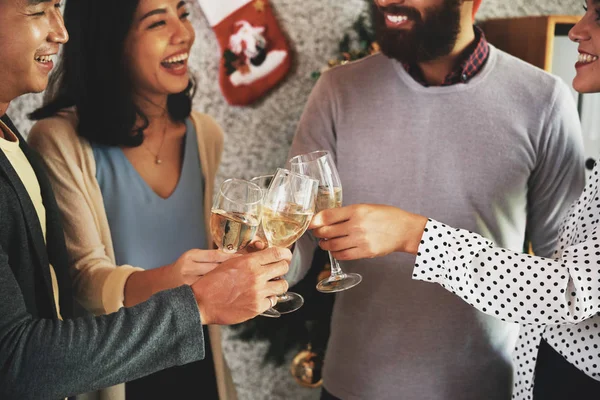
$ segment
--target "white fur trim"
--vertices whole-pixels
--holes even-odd
[[[230,81],[234,87],[245,85],[249,85],[258,80],[268,75],[283,63],[287,56],[287,52],[282,50],[273,50],[268,53],[264,62],[259,66],[255,66],[251,64],[248,64],[249,72],[245,74],[242,74],[238,71],[234,72],[230,77]]]
[[[198,0],[199,3],[211,27],[214,27],[232,13],[253,1],[254,0]]]

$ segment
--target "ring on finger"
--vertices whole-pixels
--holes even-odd
[[[271,308],[273,308],[277,303],[276,297],[275,296],[272,296],[268,297],[268,298],[270,302]]]

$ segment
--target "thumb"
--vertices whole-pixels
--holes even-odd
[[[193,276],[197,276],[197,277],[205,275],[209,273],[221,265],[221,263],[202,262],[198,263],[193,263],[186,271],[186,275]]]
[[[346,221],[350,218],[351,214],[351,209],[348,207],[343,207],[341,208],[333,208],[324,210],[316,214],[311,221],[308,229],[316,229],[320,228],[324,226],[332,225]]]
[[[219,250],[209,250],[193,249],[188,252],[189,257],[193,262],[202,263],[221,263],[233,258],[239,257],[241,255],[235,254],[228,254],[223,252]]]
[[[309,225],[308,229],[312,230],[313,229],[317,229],[324,226],[323,211],[314,215]]]

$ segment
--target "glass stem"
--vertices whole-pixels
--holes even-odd
[[[329,251],[328,252],[330,260],[331,273],[331,277],[342,277],[344,274],[339,264],[339,263]]]

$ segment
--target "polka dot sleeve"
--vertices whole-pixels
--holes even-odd
[[[600,263],[600,243],[594,235],[590,235],[593,241],[582,242],[564,249],[560,258],[555,260],[523,254],[495,247],[492,242],[477,234],[464,230],[452,228],[433,220],[428,220],[419,249],[413,273],[414,279],[438,283],[481,311],[509,322],[539,324],[554,324],[575,323],[591,317],[600,312],[600,281],[597,270]]]

